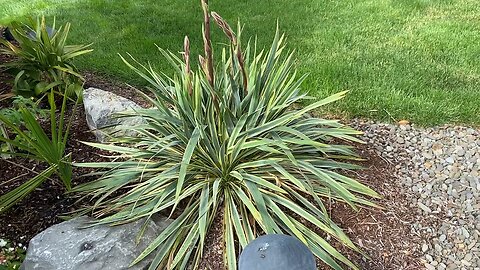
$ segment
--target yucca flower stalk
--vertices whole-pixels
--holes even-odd
[[[204,70],[208,81],[212,88],[214,87],[214,83],[213,60],[213,56],[211,40],[210,31],[210,16],[208,12],[208,0],[203,0],[201,1],[203,12],[204,17],[203,34],[204,45],[205,59]]]
[[[187,86],[189,95],[191,96],[193,92],[192,93],[191,74],[190,55],[190,42],[187,35],[186,37],[185,35],[184,44],[184,53],[183,53],[185,64],[185,74],[187,82]]]
[[[262,234],[281,233],[293,235],[308,246],[316,256],[334,269],[341,269],[340,263],[357,270],[355,265],[333,248],[325,238],[326,234],[352,249],[359,251],[342,230],[330,219],[324,200],[335,200],[346,203],[356,209],[359,205],[374,206],[366,197],[378,197],[377,193],[354,179],[341,175],[339,171],[359,168],[345,161],[358,159],[351,146],[338,144],[342,141],[360,142],[354,137],[360,133],[336,121],[310,117],[307,113],[342,98],[346,92],[336,94],[296,110],[292,105],[308,98],[300,89],[305,76],[298,77],[293,65],[293,53],[284,56],[284,36],[276,33],[270,50],[257,52],[249,43],[243,53],[239,46],[240,27],[236,35],[218,14],[214,13],[214,20],[226,33],[231,42],[230,48],[223,49],[221,59],[215,69],[210,70],[211,61],[208,22],[204,28],[205,54],[197,71],[191,69],[189,59],[189,42],[185,41],[183,59],[172,53],[159,49],[176,70],[172,78],[156,71],[149,65],[143,65],[130,56],[134,64],[121,57],[129,67],[150,83],[154,98],[144,95],[155,107],[124,115],[144,117],[146,124],[128,128],[137,131],[138,136],[118,138],[118,143],[103,144],[87,143],[89,145],[113,152],[112,162],[80,164],[76,165],[100,169],[98,180],[73,188],[77,191],[94,200],[93,207],[85,209],[100,218],[97,224],[122,224],[160,213],[170,215],[174,220],[132,264],[137,263],[153,252],[155,256],[149,269],[197,269],[202,259],[206,237],[216,217],[221,214],[223,233],[224,260],[226,269],[236,269],[237,254],[251,241]],[[202,6],[206,15],[206,4],[205,0]]]

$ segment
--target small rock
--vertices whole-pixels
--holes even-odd
[[[457,156],[462,157],[465,155],[465,150],[462,148],[461,148],[457,150],[456,153]]]
[[[469,253],[465,255],[464,260],[467,261],[471,261],[473,256],[471,253]]]
[[[426,263],[424,264],[426,269],[429,270],[435,270],[436,269],[435,266],[432,265],[428,263]]]
[[[425,158],[427,159],[431,159],[434,157],[428,152],[424,152],[422,153]]]
[[[417,204],[423,211],[427,213],[431,213],[432,211],[429,207],[424,204],[420,202],[417,203]]]
[[[453,157],[448,157],[445,161],[448,163],[453,164],[455,161]]]

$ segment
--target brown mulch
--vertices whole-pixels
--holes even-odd
[[[79,206],[76,202],[77,198],[68,197],[64,194],[65,190],[60,180],[55,176],[51,176],[49,180],[45,181],[40,187],[29,195],[23,200],[5,213],[0,215],[0,238],[8,239],[16,243],[27,244],[31,238],[48,227],[62,221],[58,216],[79,208]],[[66,153],[72,153],[72,160],[79,163],[84,162],[93,162],[106,160],[100,156],[106,153],[86,145],[81,142],[86,141],[95,141],[95,137],[89,130],[87,124],[83,108],[80,104],[74,117],[69,138],[67,145]],[[28,159],[15,157],[8,159],[0,159],[0,195],[19,186],[27,180],[33,177],[39,172],[47,167],[45,165]],[[85,168],[73,167],[73,186],[93,180],[90,178],[81,176],[91,172],[91,169]],[[0,108],[9,106],[9,100],[4,100],[0,102]],[[10,91],[11,86],[9,84],[7,88],[0,88],[0,93]],[[49,123],[43,123],[47,130]],[[66,114],[71,115],[71,110]]]
[[[49,180],[45,181],[42,185],[23,200],[15,206],[0,216],[0,238],[5,238],[18,243],[27,244],[31,238],[46,228],[62,221],[57,216],[76,209],[75,202],[76,199],[71,198],[64,195],[65,190],[57,176],[52,176]],[[46,168],[45,165],[25,158],[11,158],[9,159],[0,159],[1,176],[0,179],[1,186],[0,195],[19,186],[27,180],[35,176],[36,173]],[[76,162],[84,162],[101,161],[101,152],[83,144],[82,141],[93,141],[95,137],[89,132],[84,115],[83,109],[79,109],[73,122],[71,135],[68,143],[66,152],[72,152],[72,159]],[[93,179],[79,177],[90,172],[90,169],[73,167],[73,186]]]
[[[79,204],[75,201],[79,198],[73,198],[65,195],[65,190],[58,177],[52,176],[46,181],[40,187],[4,214],[0,214],[0,238],[26,245],[31,238],[48,227],[62,221],[58,216],[79,208]],[[72,153],[72,160],[79,163],[86,162],[104,161],[101,155],[106,153],[82,143],[84,141],[95,142],[95,136],[89,131],[86,121],[83,106],[79,105],[73,121],[66,151]],[[45,168],[45,165],[28,159],[16,158],[0,159],[0,195],[19,186]],[[105,78],[88,74],[86,80],[85,87],[94,87],[108,90],[131,99],[133,90],[126,85],[114,82],[107,83]],[[86,168],[73,167],[73,186],[93,180],[91,178],[82,176],[92,171]],[[0,96],[11,92],[12,75],[0,72]],[[0,108],[11,107],[10,99],[0,100]],[[11,61],[11,58],[0,54],[0,63]],[[140,103],[145,102],[137,94],[133,100]],[[44,123],[47,130],[50,123]],[[71,115],[71,108],[67,114]]]
[[[223,212],[223,208],[219,207],[220,211],[215,218],[211,227],[207,235],[206,234],[205,247],[203,253],[203,257],[200,262],[199,269],[206,270],[210,270],[225,269],[223,262],[224,258],[223,247],[223,218],[224,214]]]
[[[353,172],[349,172],[349,176],[359,179],[363,183],[377,191],[383,198],[375,201],[382,209],[361,208],[357,211],[344,204],[332,202],[328,205],[331,216],[334,222],[342,228],[350,238],[370,259],[337,243],[332,245],[361,269],[368,270],[412,270],[423,269],[419,260],[419,237],[411,233],[409,224],[413,223],[415,211],[409,208],[406,200],[406,196],[399,184],[395,175],[395,165],[377,155],[371,146],[356,144],[357,152],[366,160],[358,163],[366,169]],[[213,223],[211,231],[207,237],[204,257],[200,265],[200,269],[205,270],[223,269],[223,255],[221,242],[223,225],[220,217],[217,217]],[[317,269],[329,269],[320,261],[317,257]]]
[[[406,196],[397,182],[394,165],[379,157],[369,145],[357,145],[359,154],[366,159],[362,164],[366,169],[351,174],[380,193],[384,197],[376,202],[384,209],[362,209],[355,211],[343,204],[332,202],[329,206],[333,220],[346,231],[354,243],[370,257],[369,260],[355,252],[335,244],[338,249],[362,269],[375,270],[389,269],[393,270],[422,269],[417,259],[419,238],[411,233],[409,224],[414,220],[415,211],[407,207]],[[64,190],[57,178],[53,177],[6,213],[0,216],[0,238],[26,245],[31,238],[51,225],[62,222],[57,216],[78,208],[75,200],[64,195]],[[92,162],[102,160],[102,152],[82,144],[81,141],[94,141],[94,136],[87,128],[83,109],[80,105],[76,115],[67,150],[72,152],[72,157],[75,162]],[[43,166],[29,160],[18,158],[6,160],[0,159],[0,196],[35,175],[32,171],[38,171]],[[222,237],[222,224],[220,214],[216,219],[206,241],[206,246],[200,269],[223,269]],[[133,100],[142,105],[146,105],[143,99],[128,86],[114,80],[87,72],[85,88],[94,87],[110,91]],[[0,72],[0,95],[9,91],[11,87],[7,81],[13,78]],[[88,169],[74,167],[75,184],[93,180],[89,178],[79,178],[82,174],[89,173]],[[9,106],[8,101],[0,101],[0,107]],[[321,263],[318,264],[319,269],[324,269]],[[14,179],[6,184],[3,182]]]
[[[15,78],[9,74],[0,71],[0,102],[3,98],[3,96],[7,95],[10,93],[11,85],[11,81]],[[6,55],[0,54],[0,65],[7,62],[11,61],[11,57],[10,57]],[[4,103],[0,103],[0,105],[0,109],[8,104]]]
[[[410,224],[414,223],[416,210],[409,208],[407,197],[395,175],[395,165],[380,157],[370,145],[355,145],[360,155],[365,161],[357,163],[366,169],[350,173],[350,176],[359,180],[379,193],[383,198],[374,202],[384,209],[361,208],[357,211],[344,204],[334,203],[330,204],[331,217],[347,234],[350,238],[370,259],[364,257],[343,247],[337,246],[339,250],[362,269],[375,270],[406,270],[423,269],[418,259],[420,238],[411,232]]]

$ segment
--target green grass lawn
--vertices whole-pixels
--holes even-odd
[[[237,0],[210,0],[212,10],[216,11],[234,25],[239,17],[245,26],[244,37],[258,36],[258,42],[263,48],[272,40],[278,18],[281,30],[288,34],[289,48],[297,50],[299,70],[311,74],[303,87],[314,96],[320,97],[343,90],[351,90],[348,98],[329,108],[329,113],[347,116],[366,117],[382,120],[394,120],[407,119],[420,125],[432,125],[448,123],[480,124],[480,2],[476,0],[268,0],[257,1]],[[169,70],[153,43],[173,51],[182,51],[183,36],[188,35],[194,45],[193,54],[201,53],[201,12],[198,0],[102,0],[0,0],[0,24],[5,24],[26,14],[44,12],[50,16],[55,15],[60,22],[72,22],[71,43],[94,43],[95,52],[79,61],[78,65],[82,68],[119,78],[130,83],[141,83],[121,61],[117,54],[129,52],[142,62],[151,61],[158,69]],[[213,38],[220,43],[226,41],[217,29]]]

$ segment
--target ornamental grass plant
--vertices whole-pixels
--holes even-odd
[[[299,76],[295,70],[293,53],[288,53],[284,44],[285,38],[277,31],[269,50],[259,50],[250,43],[244,46],[241,42],[241,26],[236,32],[215,12],[209,13],[206,0],[202,2],[204,18],[203,31],[204,55],[200,55],[198,69],[192,68],[189,39],[185,38],[184,51],[180,57],[173,53],[158,48],[165,58],[175,68],[175,74],[168,76],[136,61],[132,56],[123,59],[127,65],[150,84],[149,90],[154,97],[144,95],[154,108],[138,110],[122,116],[141,116],[146,124],[128,128],[138,134],[133,137],[121,137],[108,144],[91,143],[87,144],[113,153],[111,162],[76,164],[79,166],[97,168],[98,180],[78,186],[72,190],[93,200],[92,206],[83,210],[99,218],[97,224],[119,225],[160,213],[169,215],[174,221],[132,262],[133,265],[152,253],[156,254],[149,269],[198,269],[204,252],[206,238],[216,217],[221,214],[223,233],[222,241],[225,268],[237,269],[237,255],[250,241],[263,234],[280,233],[292,235],[307,245],[315,255],[332,268],[341,270],[343,265],[353,269],[358,268],[326,240],[327,235],[353,250],[360,251],[331,219],[325,205],[326,200],[336,200],[356,208],[360,205],[374,206],[367,198],[378,197],[376,192],[352,178],[342,175],[340,171],[358,169],[349,160],[359,159],[351,147],[343,142],[360,142],[355,136],[361,133],[334,120],[311,117],[308,112],[345,97],[344,91],[300,108],[294,108],[294,104],[309,97],[300,89],[305,76]],[[221,52],[221,60],[214,65],[210,30],[211,18],[223,31],[230,42]]]
[[[66,95],[70,97],[76,96],[80,97],[82,93],[84,80],[73,63],[73,59],[84,54],[90,53],[93,49],[88,49],[91,45],[67,45],[67,40],[70,29],[70,22],[57,28],[55,22],[48,28],[45,18],[42,16],[35,19],[31,18],[28,23],[12,22],[9,26],[9,31],[16,42],[11,42],[0,37],[0,44],[5,46],[0,48],[0,54],[13,56],[15,60],[9,63],[0,64],[0,68],[4,69],[15,77],[13,84],[13,92],[17,95],[21,95],[25,97],[41,97],[48,94],[49,90],[55,88],[57,89],[61,87]]]

